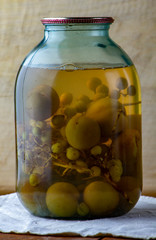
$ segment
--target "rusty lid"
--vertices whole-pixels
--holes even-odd
[[[114,21],[115,20],[111,17],[69,17],[65,18],[45,18],[41,19],[41,22],[46,25],[47,24],[66,24],[77,23],[86,24],[84,23],[93,24],[102,24],[113,23]]]

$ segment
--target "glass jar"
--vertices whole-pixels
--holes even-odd
[[[22,204],[33,214],[39,216],[66,219],[88,219],[118,216],[123,215],[133,208],[139,198],[142,186],[141,143],[141,96],[139,79],[135,68],[132,62],[125,52],[109,37],[109,26],[114,21],[110,16],[100,18],[45,18],[41,20],[45,28],[44,38],[37,47],[33,49],[23,62],[18,73],[15,88],[15,113],[17,157],[17,191]]]

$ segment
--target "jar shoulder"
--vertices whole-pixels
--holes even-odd
[[[57,66],[58,67],[62,65],[71,64],[75,65],[81,68],[93,68],[93,66],[98,68],[119,67],[123,67],[133,65],[133,64],[130,58],[124,50],[110,38],[99,37],[95,37],[91,37],[83,39],[77,39],[73,40],[52,38],[53,39],[43,39],[27,56],[24,61],[22,65],[37,66],[42,66],[44,65],[53,67]]]

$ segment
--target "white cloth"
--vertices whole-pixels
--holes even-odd
[[[135,208],[125,215],[120,217],[91,220],[80,221],[74,220],[58,220],[42,218],[31,215],[22,205],[19,200],[16,193],[12,193],[4,196],[0,196],[0,231],[6,233],[12,232],[17,233],[28,233],[42,235],[60,235],[67,236],[79,235],[83,237],[104,236],[112,236],[138,238],[143,239],[147,239],[156,238],[156,198],[141,196],[140,199],[136,205]]]

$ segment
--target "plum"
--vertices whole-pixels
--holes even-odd
[[[47,85],[39,85],[39,86],[32,90],[29,94],[26,101],[26,105],[29,116],[33,119],[41,121],[42,120],[44,120],[52,116],[57,110],[59,106],[59,99],[58,95],[54,89]]]
[[[84,191],[84,202],[86,203],[90,210],[93,215],[96,216],[101,217],[106,216],[112,212],[117,206],[119,202],[119,195],[117,191],[108,183],[103,181],[94,181],[87,186]]]
[[[66,134],[67,140],[71,146],[80,150],[87,149],[95,145],[99,142],[100,138],[100,128],[97,122],[92,119],[87,117],[84,115],[78,113],[73,117],[70,119],[66,127]]]
[[[101,132],[103,137],[107,138],[112,136],[113,131],[117,133],[122,131],[125,126],[127,122],[127,120],[125,114],[125,110],[122,104],[116,100],[106,97],[107,98],[103,98],[96,101],[91,104],[86,113],[86,116],[98,122],[101,128]]]
[[[77,189],[73,184],[66,182],[57,182],[50,186],[46,194],[46,203],[49,210],[53,216],[58,217],[71,217],[76,213],[78,204],[79,193]]]

